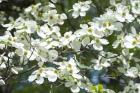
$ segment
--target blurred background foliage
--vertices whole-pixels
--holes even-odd
[[[84,23],[92,20],[93,17],[95,17],[99,16],[104,13],[105,10],[108,6],[109,8],[109,0],[92,0],[93,4],[88,12],[87,16],[86,17],[81,19],[82,18],[76,19],[72,19],[71,14],[72,13],[68,11],[71,9],[72,9],[72,5],[77,2],[80,1],[86,1],[84,0],[58,0],[58,2],[60,3],[56,4],[58,12],[62,13],[63,12],[67,14],[68,18],[68,20],[66,20],[64,25],[62,27],[61,25],[61,30],[62,34],[66,32],[67,31],[71,30],[73,31],[79,28],[79,23]],[[40,85],[32,84],[27,81],[28,75],[32,72],[29,72],[22,76],[15,79],[13,77],[13,81],[10,81],[12,85],[13,86],[10,86],[12,90],[12,93],[71,93],[69,89],[64,87],[64,85],[59,82],[56,82],[59,84],[48,84],[48,82],[44,83],[46,84]],[[7,18],[10,16],[14,17],[16,19],[19,15],[21,13],[25,10],[23,9],[33,4],[39,3],[40,2],[45,5],[46,4],[50,1],[48,0],[8,0],[6,1],[2,1],[4,2],[0,3],[0,11],[4,11],[6,13],[5,18],[9,19]],[[116,92],[117,92],[119,84],[117,80],[112,80],[104,79],[104,80],[100,78],[95,78],[92,76],[97,75],[103,75],[98,73],[101,73],[96,71],[91,71],[89,72],[85,72],[91,79],[93,83],[104,83],[104,84],[109,82],[109,81],[114,85],[112,86],[108,86],[107,84],[104,86],[107,86],[116,90]],[[80,56],[82,57],[80,58],[85,65],[86,62],[86,65],[91,65],[88,63],[93,56],[92,51],[91,53],[87,52],[87,53],[85,52],[83,53],[84,57]],[[81,90],[81,92],[79,93],[86,93],[86,92]],[[113,37],[108,38],[111,40]],[[21,9],[20,11],[17,9],[19,8]],[[15,6],[18,7],[18,8],[14,8]],[[0,27],[0,29],[2,29],[4,28]],[[8,23],[8,20],[5,22]],[[1,34],[2,32],[2,30],[0,32]],[[2,93],[2,91],[0,91],[0,93]],[[120,0],[115,0],[118,1]],[[100,91],[99,93],[101,93]],[[69,28],[66,28],[67,27]]]

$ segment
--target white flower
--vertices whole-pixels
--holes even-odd
[[[110,4],[113,5],[117,4],[116,3],[116,1],[114,0],[110,0]]]
[[[43,84],[44,82],[44,78],[49,78],[47,79],[51,82],[55,82],[56,81],[58,76],[57,75],[55,72],[54,68],[46,68],[40,67],[39,69],[35,71],[29,76],[28,81],[31,82],[35,81],[37,84]]]
[[[15,73],[13,74],[18,74],[19,72],[20,71],[24,69],[20,67],[12,67],[11,70],[11,72]]]
[[[50,28],[52,36],[52,38],[57,39],[60,37],[61,37],[61,35],[59,26],[54,26]]]
[[[38,28],[37,29],[37,25],[36,21],[28,20],[30,21],[25,21],[25,24],[27,28],[26,32],[30,34],[31,33],[32,33],[36,32]]]
[[[97,37],[100,38],[104,36],[104,35],[103,31],[102,33],[103,29],[99,24],[100,23],[90,22],[89,23],[90,26],[89,26],[86,24],[80,25],[81,29],[82,27],[81,32],[85,32],[85,34],[95,36],[93,37]]]
[[[0,44],[0,49],[3,49],[5,46],[5,44]]]
[[[65,87],[69,87],[74,85],[74,81],[66,81],[65,83]]]
[[[23,56],[24,54],[25,49],[24,48],[24,44],[22,43],[12,42],[12,46],[16,48],[18,48],[14,51],[20,56]]]
[[[130,67],[132,68],[128,69],[126,73],[124,74],[129,77],[136,78],[138,75],[138,69],[135,67]]]
[[[94,67],[95,70],[102,70],[103,67],[99,64],[96,64]]]
[[[33,82],[37,77],[36,73],[35,75],[30,75],[28,79],[29,82]]]
[[[80,92],[80,88],[76,85],[74,85],[70,88],[73,93],[79,93]]]
[[[120,4],[119,3],[116,7],[116,14],[115,15],[117,20],[121,22],[128,22],[128,23],[133,21],[134,19],[133,15],[130,14],[129,11],[128,7]]]
[[[49,25],[52,26],[55,24],[57,24],[58,20],[58,15],[56,10],[50,10],[50,12],[49,10],[47,14],[46,12],[45,18],[47,18],[43,21],[48,22]]]
[[[6,65],[4,61],[3,60],[3,55],[1,55],[0,58],[0,69],[2,69],[6,68]]]
[[[6,0],[0,0],[0,4],[1,3],[4,1],[8,1]]]
[[[11,35],[7,30],[5,34],[6,35],[0,36],[0,41],[7,41],[11,36]]]
[[[56,71],[49,70],[46,72],[48,80],[51,82],[55,82],[56,81],[58,76],[57,75],[55,72]]]
[[[71,80],[65,82],[65,87],[70,87],[71,92],[74,93],[79,93],[80,91],[80,87],[78,86],[82,83],[78,82],[76,85],[75,82],[73,80],[69,81]]]
[[[6,64],[4,62],[0,62],[0,69],[2,69],[6,68]]]
[[[102,56],[106,56],[102,53],[99,54],[102,55],[97,58],[99,59],[93,59],[92,62],[95,63],[94,68],[96,70],[102,70],[104,66],[106,68],[112,65],[110,63],[112,60],[111,59],[107,59]]]
[[[44,78],[42,77],[38,77],[36,81],[37,84],[43,84],[44,80]]]
[[[4,27],[7,27],[8,32],[9,31],[13,29],[14,28],[20,29],[24,27],[24,22],[26,21],[22,18],[21,17],[17,18],[14,22],[13,18],[12,21],[8,24],[1,25]]]
[[[63,13],[59,15],[58,18],[58,22],[60,25],[64,24],[64,20],[68,19],[67,18],[66,14]]]
[[[25,12],[28,13],[32,11],[32,7],[27,7],[26,9],[25,7]]]
[[[77,30],[74,34],[77,38],[79,38],[87,34],[87,31],[86,33],[88,26],[87,24],[80,24],[81,29]]]
[[[78,71],[79,73],[79,71],[76,66],[76,62],[75,62],[74,58],[70,58],[68,62],[67,70],[71,71],[71,70],[77,73]]]
[[[72,75],[73,77],[80,80],[81,78],[82,80],[82,77],[79,73],[78,75],[79,70],[78,72],[74,72]]]
[[[139,15],[140,13],[140,1],[138,0],[130,0],[132,8],[132,12],[135,14]]]
[[[0,4],[2,1],[4,0],[0,0]]]
[[[75,39],[75,34],[74,36],[70,30],[68,33],[67,31],[64,35],[64,37],[60,38],[60,40],[62,44],[62,45],[66,46],[64,45],[69,45],[69,43]]]
[[[134,42],[135,42],[135,38],[131,35],[128,35],[124,37],[124,46],[127,48],[134,48],[135,47]]]
[[[75,51],[79,51],[81,47],[81,42],[80,41],[75,39],[74,42],[73,40],[71,44],[70,42],[70,44],[73,50],[74,49]]]
[[[124,46],[127,48],[132,48],[136,47],[140,48],[140,35],[135,33],[134,31],[133,34],[127,35],[124,37],[124,41],[122,42],[124,42]]]
[[[0,77],[0,85],[5,85],[5,83],[1,76]]]
[[[40,36],[42,38],[46,38],[52,36],[52,38],[57,39],[59,37],[61,37],[60,30],[61,29],[57,26],[48,27],[48,25],[44,24],[46,25],[41,26],[39,31],[37,31],[38,36]]]
[[[51,42],[48,40],[46,40],[50,42],[49,44],[48,42],[48,45],[44,48],[48,49],[57,47],[61,47],[61,43],[58,41],[54,41],[52,40]]]
[[[99,56],[98,59],[91,60],[93,61],[91,62],[95,63],[94,68],[96,70],[102,70],[103,66],[101,64],[101,60],[99,60],[103,57]]]
[[[67,62],[69,63],[67,66],[67,70],[72,71],[72,76],[77,79],[81,79],[83,77],[79,74],[78,74],[80,70],[78,69],[75,61],[73,58],[69,58],[71,59]]]
[[[36,59],[38,55],[36,51],[32,50],[28,51],[26,51],[26,58],[27,56],[28,60],[32,60],[31,61]]]
[[[77,68],[76,62],[73,58],[69,58],[71,59],[67,62],[65,62],[59,63],[59,68],[62,74],[63,72],[64,76],[66,74],[67,76],[67,74],[72,76],[73,77],[77,79],[82,79],[82,77],[79,73],[80,70]]]
[[[80,16],[82,17],[86,15],[86,13],[90,8],[91,1],[87,1],[83,2],[79,2],[74,4],[73,7],[73,11],[72,15],[75,19],[76,18]]]
[[[24,46],[24,44],[15,42],[13,42],[12,45],[13,47],[18,48],[23,48]]]
[[[48,26],[49,25],[44,25],[42,26],[41,26],[39,31],[37,31],[37,34],[42,38],[46,38],[48,36],[46,35],[51,35],[51,32]]]
[[[89,37],[85,37],[84,39],[83,37],[82,44],[84,47],[90,43],[90,38]]]
[[[54,3],[57,3],[57,0],[50,0]]]
[[[110,63],[106,61],[102,63],[102,66],[105,67],[109,67],[110,65]]]
[[[112,46],[114,47],[112,48],[116,48],[124,41],[122,41],[124,38],[124,34],[123,33],[117,36],[117,40],[113,42]]]
[[[137,83],[135,84],[138,90],[138,93],[140,93],[140,83]]]
[[[122,23],[117,21],[115,17],[115,13],[111,10],[108,9],[106,13],[100,16],[101,17],[94,19],[96,20],[96,24],[97,22],[100,26],[100,29],[102,27],[104,33],[105,31],[105,34],[107,34],[111,35],[115,29],[115,31],[121,31],[123,26],[123,24]]]
[[[50,62],[51,61],[55,60],[58,56],[58,52],[55,50],[49,50],[48,52]]]
[[[23,56],[25,52],[25,49],[23,48],[17,48],[15,51],[16,54],[20,56]]]
[[[41,68],[39,69],[34,71],[28,78],[28,79],[29,82],[33,82],[35,80],[36,83],[39,84],[43,84],[44,80],[44,79],[46,76],[46,69],[45,68]]]
[[[110,43],[105,39],[101,39],[97,38],[94,40],[92,40],[90,44],[92,44],[95,50],[99,50],[99,51],[103,50],[103,46],[101,45],[106,45]]]
[[[28,14],[30,14],[34,17],[38,20],[41,18],[37,15],[39,15],[41,3],[37,3],[37,4],[30,6],[25,9],[25,13]],[[38,18],[39,19],[37,19],[37,18]]]

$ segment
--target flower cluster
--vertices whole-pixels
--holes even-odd
[[[73,11],[72,15],[75,19],[76,18],[80,16],[82,17],[86,16],[86,13],[90,8],[91,1],[87,1],[83,2],[79,2],[74,4],[73,7]]]
[[[0,85],[4,85],[6,80],[13,76],[27,72],[31,72],[28,78],[28,82],[34,82],[38,84],[45,84],[46,82],[53,83],[60,81],[74,93],[80,92],[80,90],[84,90],[90,93],[100,93],[104,92],[109,93],[114,93],[116,92],[106,87],[102,89],[98,89],[99,85],[95,86],[90,79],[86,72],[90,72],[90,70],[101,71],[106,73],[105,77],[109,84],[109,79],[115,79],[122,78],[119,80],[124,80],[125,85],[123,87],[124,90],[119,90],[119,93],[126,93],[131,91],[131,93],[140,93],[140,83],[135,80],[140,79],[140,60],[139,56],[140,40],[140,34],[138,30],[140,22],[140,0],[125,0],[118,3],[114,1],[110,6],[104,13],[99,16],[93,18],[89,21],[82,21],[82,18],[86,16],[86,12],[90,10],[92,2],[90,1],[80,1],[72,5],[72,13],[68,12],[63,9],[60,11],[57,10],[59,4],[63,8],[63,5],[58,0],[52,0],[47,4],[38,3],[25,8],[23,13],[19,15],[19,17],[15,19],[13,18],[9,18],[10,22],[5,24],[4,13],[0,17],[0,22],[2,23],[2,27],[6,29],[2,35],[0,33],[0,50],[2,53],[0,51]],[[79,16],[82,17],[78,29],[70,29],[73,25],[69,21],[71,21],[68,13],[71,13],[72,19],[77,20]],[[69,22],[69,26],[67,23],[65,22]],[[134,25],[138,23],[138,26]],[[138,89],[138,92],[135,90]]]

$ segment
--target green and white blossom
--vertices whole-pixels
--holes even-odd
[[[75,19],[76,18],[80,16],[82,17],[86,16],[86,13],[90,8],[91,1],[87,1],[83,2],[79,2],[74,4],[73,7],[73,11],[72,15]]]
[[[123,0],[119,3],[114,0],[110,0],[110,7],[107,8],[105,12],[90,19],[91,20],[86,20],[86,13],[92,11],[90,9],[94,2],[88,0],[75,3],[71,6],[72,8],[71,10],[67,9],[61,10],[63,11],[58,11],[58,7],[64,7],[59,0],[52,0],[47,4],[37,3],[28,7],[23,10],[24,12],[20,14],[17,18],[9,17],[9,21],[4,17],[5,13],[0,12],[0,22],[5,31],[0,34],[0,85],[5,85],[10,76],[17,76],[27,71],[32,74],[28,78],[28,82],[34,82],[37,84],[43,84],[47,82],[51,83],[62,82],[65,86],[70,88],[71,92],[75,93],[79,93],[82,89],[88,92],[94,93],[96,89],[93,88],[94,84],[93,85],[88,74],[90,70],[96,70],[101,71],[105,70],[109,78],[117,79],[118,77],[123,80],[126,79],[123,89],[124,90],[118,93],[140,93],[140,83],[136,81],[140,76],[140,60],[139,56],[140,40],[139,26],[140,24],[139,20],[140,14],[140,0]],[[108,85],[105,90],[103,87],[102,91],[106,91],[108,93],[115,93],[115,91],[108,89]],[[76,20],[76,25],[71,21]],[[96,88],[100,87],[97,84]],[[5,75],[6,72],[9,75]],[[1,0],[0,3],[3,1]]]
[[[43,84],[44,82],[44,78],[49,78],[47,79],[51,82],[55,82],[57,79],[57,74],[56,74],[54,69],[50,68],[41,68],[43,67],[40,68],[32,73],[29,77],[28,80],[29,81],[31,82],[34,81],[38,84]]]
[[[138,0],[130,0],[132,9],[132,12],[137,15],[139,15],[140,13],[140,1]]]
[[[126,6],[119,4],[117,5],[116,6],[116,12],[115,16],[118,21],[123,22],[131,22],[136,18],[131,14],[130,13],[129,8]]]

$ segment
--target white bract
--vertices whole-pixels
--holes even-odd
[[[75,39],[75,35],[73,35],[71,31],[67,32],[63,35],[65,36],[60,39],[60,41],[63,43],[61,44],[65,46],[66,45],[67,45]]]
[[[130,13],[130,12],[127,6],[121,5],[122,4],[118,4],[116,7],[116,12],[115,16],[118,21],[123,22],[131,22],[135,19],[133,15],[131,14]]]
[[[73,40],[71,44],[70,42],[70,44],[73,50],[74,49],[76,51],[80,51],[81,46],[81,42],[79,40],[75,39],[74,42]]]
[[[110,59],[106,59],[101,56],[98,57],[100,58],[92,60],[93,63],[95,63],[94,68],[96,70],[102,70],[104,66],[106,68],[110,66],[112,64],[108,63],[110,62]]]
[[[1,76],[0,77],[0,85],[5,85],[5,83]]]
[[[131,48],[138,47],[139,49],[140,45],[140,36],[139,35],[133,36],[135,35],[128,35],[124,37],[124,46],[127,48]]]
[[[6,0],[0,0],[0,4],[1,3],[4,1],[8,1]]]
[[[52,26],[56,24],[60,24],[61,26],[63,24],[65,19],[67,19],[67,18],[66,14],[62,13],[63,14],[59,14],[58,15],[57,10],[51,10],[46,13],[44,13],[44,21],[49,23],[47,24],[51,26]]]
[[[72,15],[75,19],[76,18],[80,16],[82,17],[86,16],[86,13],[90,8],[91,1],[87,1],[83,2],[79,2],[74,4],[73,7],[73,11]]]
[[[121,92],[116,93],[138,93],[136,90],[140,91],[140,85],[139,81],[140,73],[140,57],[139,59],[140,37],[139,29],[140,21],[140,0],[110,0],[110,4],[107,9],[103,9],[104,5],[102,6],[101,0],[96,0],[99,7],[94,7],[93,3],[89,0],[83,0],[76,2],[76,0],[73,0],[73,5],[69,4],[70,0],[47,0],[37,1],[41,3],[35,3],[24,9],[24,7],[18,12],[16,17],[13,17],[12,12],[10,14],[4,11],[0,13],[0,22],[2,27],[0,33],[0,85],[10,85],[12,80],[19,80],[19,77],[26,76],[26,72],[31,73],[31,74],[28,78],[28,82],[34,82],[38,84],[44,84],[49,82],[49,85],[65,84],[65,86],[70,88],[71,92],[75,93],[79,93],[82,89],[88,93],[92,93],[99,87],[101,92],[105,91],[108,93],[115,93],[106,86],[105,88],[101,85],[97,85],[92,84],[92,80],[89,75],[93,73],[89,70],[99,70],[99,75],[102,74],[108,76],[108,77],[99,76],[99,83],[106,85],[106,78],[110,80],[112,78],[119,81],[118,77],[120,78],[120,82],[125,81],[123,85],[125,89]],[[109,81],[108,84],[114,85]],[[13,9],[19,10],[19,8],[15,8]],[[0,0],[0,4],[3,0]],[[96,14],[91,14],[94,12]],[[120,91],[122,89],[117,89]]]
[[[130,0],[132,8],[132,12],[135,14],[139,15],[140,13],[140,1],[138,0]]]
[[[8,61],[3,59],[8,59],[5,57],[6,58],[2,58],[5,56],[1,55],[0,58],[0,69],[2,69],[6,68],[6,65],[4,61]]]
[[[51,69],[47,68],[41,68],[43,67],[39,68],[39,69],[35,71],[29,76],[28,81],[33,82],[35,80],[36,83],[39,84],[43,84],[44,82],[44,78],[49,78],[47,79],[51,82],[55,82],[57,79],[57,73],[56,75],[55,70],[50,68]]]
[[[46,71],[47,77],[50,82],[55,82],[56,81],[58,76],[57,75],[55,72],[56,71],[51,70],[47,70],[49,71]]]
[[[101,45],[106,45],[110,43],[105,39],[95,38],[95,40],[92,40],[90,44],[94,46],[92,47],[96,50],[100,50],[99,51],[103,50],[103,46]]]
[[[44,25],[42,26],[41,26],[39,31],[37,31],[37,33],[41,38],[45,38],[49,35],[51,35],[51,32],[49,27],[47,26],[49,25]]]
[[[54,3],[57,3],[57,0],[50,0]]]
[[[138,75],[138,69],[135,67],[130,67],[132,68],[128,69],[125,75],[129,77],[136,78]]]

